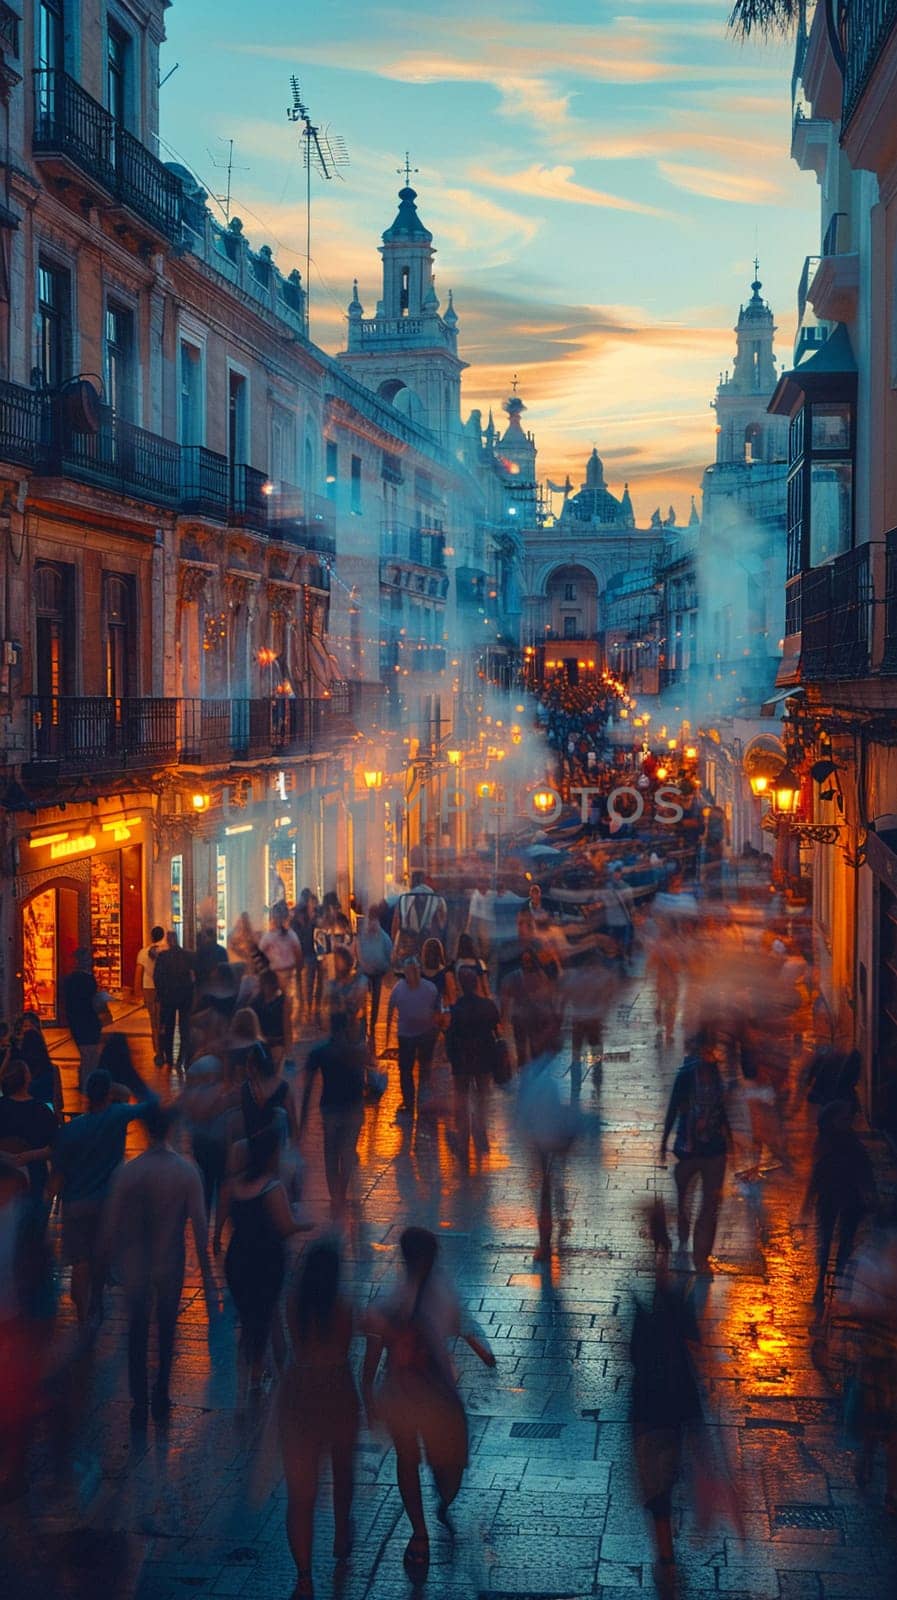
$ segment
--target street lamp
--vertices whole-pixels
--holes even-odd
[[[376,770],[365,770],[363,774],[365,786],[369,791],[378,790],[382,785],[383,779],[383,775],[382,771]]]
[[[461,751],[457,749],[449,749],[447,752],[447,758],[450,764],[457,767],[461,761]]]
[[[762,773],[753,773],[750,778],[750,785],[753,795],[757,798],[761,798],[767,794],[770,780],[766,774]]]
[[[775,811],[777,815],[786,818],[794,816],[798,809],[800,800],[800,780],[787,763],[775,777],[773,790]]]

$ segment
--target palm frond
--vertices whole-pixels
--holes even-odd
[[[804,0],[735,0],[728,21],[729,30],[737,37],[745,39],[757,34],[762,37],[786,36],[794,32],[800,21],[805,9]]]

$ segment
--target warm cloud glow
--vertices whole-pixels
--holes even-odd
[[[512,173],[492,173],[475,168],[470,175],[476,182],[511,192],[552,201],[592,206],[659,217],[670,215],[656,207],[593,189],[574,180],[574,167],[561,165],[550,167],[535,165],[521,171]]]
[[[658,163],[660,172],[672,185],[705,198],[741,204],[753,205],[767,203],[780,197],[782,192],[779,184],[752,172],[727,172],[715,168],[662,161]]]

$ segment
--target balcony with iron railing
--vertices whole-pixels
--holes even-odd
[[[885,539],[885,583],[884,634],[881,670],[889,674],[897,673],[897,528],[887,532]]]
[[[861,678],[869,673],[872,638],[873,594],[869,544],[864,544],[843,554],[827,565],[800,574],[800,617],[789,616],[790,627],[799,620],[800,650],[800,677],[806,682]]]
[[[57,69],[38,69],[34,75],[34,110],[33,153],[38,160],[58,159],[73,167],[166,239],[176,240],[180,236],[183,194],[180,180],[67,73]]]
[[[262,759],[311,748],[316,740],[349,731],[352,709],[346,685],[333,685],[328,699],[275,696],[257,699],[139,698],[118,699],[100,696],[29,696],[31,774],[39,779],[42,767],[48,776],[140,772],[177,765],[198,766]]]
[[[850,219],[846,213],[834,212],[829,219],[822,242],[822,253],[806,291],[816,316],[826,322],[850,321],[854,317],[859,287],[859,256],[857,250],[851,248],[850,231]]]
[[[842,108],[842,132],[847,130],[891,35],[897,25],[897,0],[848,0],[843,9],[844,85]]]
[[[0,460],[31,468],[35,475],[73,479],[140,500],[248,528],[295,544],[322,557],[332,557],[336,552],[334,507],[327,499],[284,485],[272,484],[265,472],[244,463],[232,464],[226,456],[199,445],[182,446],[113,414],[110,407],[99,406],[99,427],[83,433],[72,427],[57,396],[10,382],[0,381]]]
[[[32,467],[37,461],[43,437],[43,401],[39,392],[8,381],[0,381],[0,459]]]

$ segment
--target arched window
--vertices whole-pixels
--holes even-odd
[[[744,433],[744,456],[746,462],[758,461],[762,459],[762,429],[759,423],[752,423],[747,426]]]

